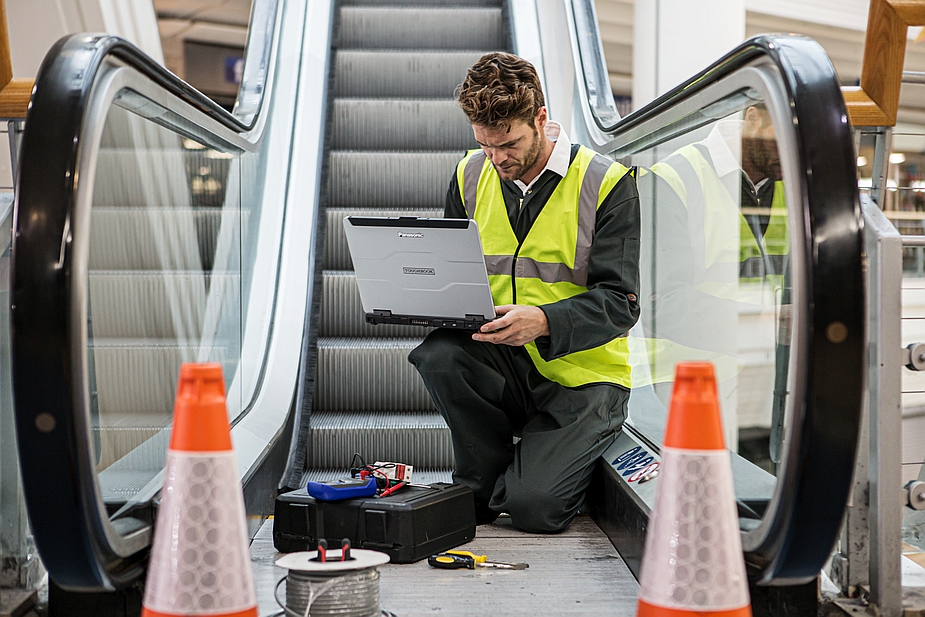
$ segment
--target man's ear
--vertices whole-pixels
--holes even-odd
[[[762,126],[762,119],[760,111],[754,107],[749,107],[746,111],[744,120],[745,124],[744,128],[746,137],[753,137],[759,132]]]
[[[542,134],[545,128],[545,126],[548,120],[548,114],[546,106],[541,106],[538,110],[534,119],[534,124],[537,130]]]

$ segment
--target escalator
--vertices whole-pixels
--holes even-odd
[[[475,140],[452,96],[466,69],[486,51],[508,49],[535,62],[548,92],[550,114],[572,138],[638,170],[643,219],[641,243],[642,318],[629,335],[634,384],[626,430],[600,461],[588,508],[635,572],[655,489],[654,479],[675,361],[689,359],[715,362],[730,448],[741,428],[765,429],[770,461],[733,457],[745,556],[752,579],[766,585],[802,584],[816,576],[836,536],[850,482],[861,404],[864,351],[862,250],[853,146],[834,69],[818,45],[800,37],[764,37],[745,43],[702,73],[625,119],[615,111],[591,0],[538,4],[524,0],[352,0],[305,2],[255,0],[243,84],[234,113],[229,114],[120,39],[83,35],[64,39],[50,52],[38,76],[22,145],[12,266],[13,370],[21,456],[28,507],[40,553],[57,585],[74,590],[114,590],[130,584],[142,575],[162,477],[175,379],[181,361],[213,361],[223,365],[234,441],[253,532],[271,508],[277,491],[344,474],[354,457],[414,464],[417,483],[449,479],[453,465],[449,433],[406,357],[426,330],[365,324],[343,235],[347,215],[440,216],[453,167]],[[758,147],[780,166],[763,178],[776,188],[777,202],[741,205],[742,188],[762,181],[743,176],[741,147]],[[766,112],[765,143],[748,142],[746,119],[753,108]],[[756,270],[741,271],[742,238],[756,228]],[[783,245],[772,245],[772,221],[786,220]],[[731,153],[725,175],[715,154],[721,140]],[[709,164],[685,167],[700,152]]]
[[[326,245],[317,350],[318,356],[309,446],[311,477],[321,479],[343,476],[356,452],[368,462],[391,461],[414,465],[414,481],[448,481],[454,461],[448,431],[413,367],[406,360],[408,353],[424,338],[424,329],[392,325],[370,325],[365,322],[343,230],[343,218],[349,215],[442,217],[447,183],[464,151],[476,146],[468,123],[454,102],[453,91],[468,67],[486,52],[507,48],[501,2],[490,1],[425,3],[405,2],[394,6],[348,0],[338,3],[330,116],[331,134],[326,157],[327,171]]]

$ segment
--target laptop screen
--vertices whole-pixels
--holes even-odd
[[[495,313],[477,226],[474,220],[407,217],[349,217],[344,219],[344,227],[355,271],[362,304],[368,320],[374,322],[472,328],[494,318]]]

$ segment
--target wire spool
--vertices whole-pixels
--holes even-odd
[[[384,614],[380,607],[378,566],[389,562],[389,556],[379,552],[357,549],[349,550],[350,559],[340,562],[341,550],[335,549],[326,552],[327,562],[318,561],[318,552],[302,552],[285,555],[276,562],[277,566],[290,570],[288,574],[277,583],[276,598],[286,615],[292,617],[379,617]],[[279,599],[278,592],[282,581],[286,581],[286,600],[284,605]]]

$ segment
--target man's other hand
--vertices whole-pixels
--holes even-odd
[[[495,306],[496,313],[499,317],[492,321],[482,325],[479,331],[472,335],[473,340],[484,342],[514,346],[522,346],[533,341],[539,337],[549,335],[549,325],[544,311],[535,306],[517,305]]]

